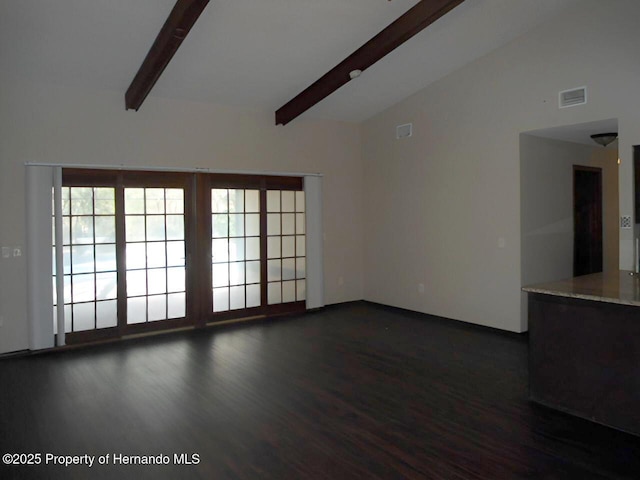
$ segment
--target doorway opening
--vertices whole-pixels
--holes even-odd
[[[56,335],[64,322],[65,343],[79,343],[159,330],[197,326],[232,319],[300,312],[306,309],[306,235],[305,196],[302,177],[202,173],[98,170],[66,168],[62,170],[61,211],[53,213],[52,224],[61,223],[61,268],[53,268],[53,330]]]
[[[574,267],[574,166],[601,169],[601,265],[599,269],[604,272],[618,270],[620,257],[619,253],[620,233],[618,140],[604,147],[596,144],[590,136],[594,134],[618,131],[618,119],[612,118],[585,123],[554,127],[520,133],[520,198],[521,240],[521,285],[525,286],[567,279],[575,276]],[[521,319],[522,329],[527,330],[527,299],[524,293],[521,297]],[[592,265],[591,270],[599,270]]]

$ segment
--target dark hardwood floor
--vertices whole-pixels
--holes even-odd
[[[67,351],[0,359],[0,453],[52,453],[58,455],[139,455],[170,455],[171,464],[150,466],[0,466],[0,479],[46,478],[227,479],[571,479],[640,478],[640,438],[531,404],[527,399],[527,337],[360,302],[326,308],[322,311],[285,318],[156,336]],[[199,454],[198,465],[174,465],[175,453]]]

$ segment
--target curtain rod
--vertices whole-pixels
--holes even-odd
[[[141,167],[121,165],[91,165],[73,164],[51,163],[25,162],[25,166],[50,167],[73,168],[107,170],[121,170],[144,171],[172,172],[181,173],[199,173],[252,175],[275,176],[306,177],[305,176],[323,177],[324,175],[320,173],[284,172],[253,171],[214,169],[201,167],[193,168],[150,167]]]

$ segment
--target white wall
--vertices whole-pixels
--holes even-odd
[[[521,199],[521,268],[522,286],[573,277],[573,165],[587,162],[591,154],[592,147],[566,142],[524,135],[520,136]]]
[[[439,81],[367,121],[363,127],[363,151],[365,174],[365,299],[512,331],[525,331],[527,323],[520,310],[521,267],[519,134],[526,131],[611,118],[619,119],[620,181],[620,215],[633,213],[632,145],[640,143],[640,111],[636,102],[640,71],[637,55],[640,34],[635,21],[640,15],[640,2],[633,0],[585,0],[580,6]],[[587,85],[590,102],[585,106],[557,109],[558,91]],[[621,231],[620,266],[630,268],[633,256],[632,231]],[[414,137],[398,141],[393,138],[396,124],[414,123]],[[419,294],[417,284],[426,284],[425,294]],[[505,238],[505,248],[499,248],[499,238]]]
[[[618,166],[617,162],[618,158],[618,153],[617,148],[607,147],[609,148],[593,147],[589,161],[583,165],[602,168],[603,176],[602,181],[603,187],[603,268],[605,271],[616,270],[619,268],[619,244],[620,240],[619,217],[619,190],[618,186],[619,180]]]
[[[351,123],[298,120],[283,128],[274,126],[273,113],[149,97],[139,112],[125,112],[123,92],[88,91],[47,84],[35,84],[5,77],[0,86],[0,225],[0,246],[25,246],[24,162],[35,162],[174,167],[203,167],[252,171],[319,172],[324,174],[324,209],[325,298],[327,304],[362,299],[362,174],[360,126]],[[5,323],[0,329],[0,353],[27,349],[26,298],[26,256],[0,260],[0,311]],[[338,285],[338,277],[343,277],[345,283]]]

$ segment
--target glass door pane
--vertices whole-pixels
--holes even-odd
[[[221,312],[260,306],[260,211],[259,190],[233,189],[211,189],[212,233],[211,246],[212,264],[211,268],[212,280],[213,312]]]
[[[185,233],[184,188],[125,188],[124,194],[126,261],[127,309],[127,324],[143,323],[185,317],[186,311],[185,260]]]
[[[117,275],[116,252],[115,189],[111,187],[90,187],[68,186],[62,188],[62,207],[64,282],[65,333],[85,331],[113,327],[117,326]],[[54,330],[57,334],[55,243],[55,229],[53,240],[54,249],[53,254]]]
[[[267,300],[269,305],[299,301],[305,301],[306,256],[305,251],[305,214],[304,191],[268,190],[267,195]]]

